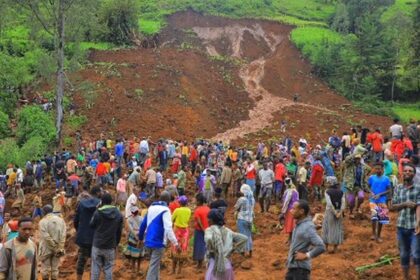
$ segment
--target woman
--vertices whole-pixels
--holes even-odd
[[[254,200],[253,192],[250,186],[244,183],[241,187],[240,192],[244,195],[238,199],[234,207],[235,211],[235,215],[237,218],[237,228],[240,233],[244,235],[248,238],[246,246],[246,250],[245,250],[249,257],[252,257],[252,251],[253,247],[252,238],[252,229],[254,214],[255,198]]]
[[[205,276],[205,280],[234,280],[234,275],[233,268],[229,258],[232,252],[236,251],[238,252],[242,252],[246,244],[247,238],[245,235],[234,232],[224,226],[224,215],[219,209],[211,209],[208,215],[209,226],[205,231],[205,241],[207,249],[208,269]]]
[[[208,221],[207,217],[209,212],[210,212],[210,208],[206,205],[206,201],[204,196],[201,192],[196,195],[196,201],[197,207],[194,212],[194,216],[195,228],[194,232],[193,255],[193,260],[197,262],[197,269],[201,270],[202,266],[206,251],[206,247],[204,239],[204,233],[208,226]]]
[[[143,219],[139,214],[139,208],[136,206],[132,206],[130,210],[131,214],[127,220],[128,234],[128,243],[125,252],[125,256],[131,260],[131,265],[132,273],[141,273],[140,268],[141,262],[141,258],[143,255],[143,251],[139,244],[138,234],[140,226],[143,220]],[[137,267],[136,265],[137,262]]]
[[[175,274],[177,266],[178,268],[177,275],[181,275],[182,264],[185,259],[187,259],[188,255],[187,253],[189,240],[189,223],[191,216],[191,209],[187,207],[188,201],[187,197],[184,195],[180,197],[179,196],[178,200],[181,206],[175,210],[172,215],[172,220],[174,224],[174,232],[178,242],[180,249],[180,251],[175,247],[172,248],[173,269],[172,273]]]
[[[295,219],[294,218],[291,212],[292,209],[294,204],[299,200],[299,194],[295,186],[290,178],[286,178],[285,180],[285,184],[287,188],[283,196],[283,204],[282,211],[280,215],[280,220],[283,221],[284,219],[284,229],[285,233],[289,235],[288,242],[289,243],[291,239],[293,231],[296,225]]]
[[[326,209],[323,222],[322,231],[323,240],[326,245],[326,249],[328,252],[328,245],[333,245],[334,247],[332,253],[336,253],[338,245],[342,244],[344,239],[343,224],[343,214],[345,207],[345,198],[344,194],[340,189],[336,177],[328,177],[326,183],[328,188],[325,193],[326,205]]]
[[[0,190],[0,227],[2,226],[4,222],[3,218],[5,206],[6,201],[5,201],[3,193]]]
[[[117,192],[116,204],[120,209],[124,207],[127,200],[127,178],[128,178],[127,174],[124,174],[123,176],[118,179],[116,188]]]

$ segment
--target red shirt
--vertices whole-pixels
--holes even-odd
[[[182,207],[181,206],[177,199],[172,202],[168,204],[170,205],[168,206],[170,210],[171,214],[178,208]]]
[[[103,176],[107,174],[107,169],[105,165],[101,162],[99,162],[96,169],[96,174],[99,176]]]
[[[286,175],[287,170],[283,163],[277,163],[275,167],[275,180],[283,182]]]
[[[372,147],[373,151],[378,153],[382,151],[383,138],[381,134],[376,132],[372,134],[371,133],[370,141],[371,139]]]
[[[312,169],[312,172],[309,185],[311,186],[318,185],[316,186],[321,186],[323,181],[324,169],[321,164],[315,164]]]
[[[188,159],[192,162],[193,161],[197,161],[198,159],[198,155],[197,150],[193,147],[192,146],[191,151],[190,158]]]
[[[210,213],[210,209],[208,206],[204,205],[205,206],[198,206],[194,212],[195,229],[203,231],[204,230],[209,227],[208,222],[208,218],[207,218],[209,211]],[[202,225],[205,228],[200,228],[199,224],[198,224],[197,220],[200,220]]]
[[[253,180],[251,179],[256,179],[256,171],[254,165],[251,164],[251,165],[247,166],[246,179]],[[250,166],[252,165],[252,167]]]

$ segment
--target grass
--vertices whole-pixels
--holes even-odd
[[[298,18],[306,20],[325,21],[335,12],[335,5],[333,4],[321,3],[320,1],[310,0],[273,0],[273,6],[277,8],[279,12],[288,15]]]
[[[68,126],[74,130],[76,130],[82,127],[87,121],[88,120],[86,116],[82,115],[71,115],[73,116],[68,116],[66,119],[66,124],[67,122]]]
[[[401,104],[395,105],[392,109],[393,111],[403,122],[408,123],[410,119],[420,120],[420,103],[415,103],[417,104]]]
[[[326,40],[330,43],[339,43],[343,42],[344,37],[339,33],[332,31],[332,30],[320,27],[301,27],[294,29],[291,33],[291,39],[294,44],[301,50],[304,55],[310,58],[317,53],[318,49],[323,48],[323,44]]]
[[[414,11],[416,3],[415,4],[416,0],[395,0],[395,3],[392,5],[382,14],[381,19],[382,22],[385,22],[393,18],[399,13],[401,13],[410,17]]]
[[[109,50],[113,48],[114,47],[112,44],[105,42],[80,42],[79,45],[80,49],[84,51],[92,49],[97,50]]]
[[[146,35],[151,35],[159,32],[166,24],[162,19],[158,20],[152,20],[140,18],[139,21],[139,28],[142,33]]]
[[[320,21],[308,20],[304,20],[293,16],[287,15],[284,14],[266,18],[269,20],[273,20],[278,21],[285,24],[293,25],[299,27],[305,27],[312,26],[319,27],[323,27],[327,28],[328,27],[327,23]]]

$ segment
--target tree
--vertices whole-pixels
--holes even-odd
[[[349,33],[350,27],[350,21],[349,16],[346,5],[340,2],[337,6],[336,12],[334,16],[333,21],[331,25],[331,28],[338,32],[345,34]]]
[[[18,0],[19,4],[29,9],[48,34],[49,34],[55,38],[55,50],[57,54],[56,91],[56,143],[59,144],[61,140],[61,131],[64,114],[63,105],[65,78],[64,67],[65,31],[65,21],[66,13],[77,0]]]
[[[413,33],[411,45],[413,50],[414,50],[413,64],[415,68],[414,72],[417,82],[417,92],[419,92],[420,90],[420,0],[417,0],[416,5],[416,6],[413,17],[413,28],[414,32]]]

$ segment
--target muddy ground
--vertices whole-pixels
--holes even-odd
[[[102,132],[115,136],[150,136],[154,139],[165,137],[180,139],[213,138],[244,144],[255,143],[259,140],[278,140],[285,136],[280,130],[280,121],[287,121],[287,134],[294,138],[305,137],[312,142],[322,142],[334,127],[340,132],[350,129],[356,123],[368,126],[386,128],[389,124],[388,118],[363,114],[352,107],[346,99],[338,95],[312,73],[311,66],[293,45],[288,37],[293,27],[267,21],[245,20],[235,20],[203,15],[189,11],[170,15],[168,26],[160,36],[160,47],[156,49],[136,48],[112,51],[93,51],[90,56],[90,65],[72,76],[76,89],[73,98],[76,105],[76,114],[86,115],[89,121],[82,129],[83,138],[94,139]],[[355,272],[355,267],[374,262],[385,254],[393,256],[397,254],[395,225],[384,227],[384,243],[380,244],[370,241],[370,223],[367,217],[369,210],[365,203],[364,216],[357,220],[345,219],[346,241],[336,255],[325,254],[313,261],[313,279],[400,279],[398,263],[361,274]],[[278,212],[278,204],[268,216],[260,214],[257,206],[256,222],[258,230],[254,243],[255,249],[252,260],[235,256],[235,271],[237,279],[283,279],[285,274],[285,261],[287,256],[286,235],[274,229]],[[76,248],[73,235],[74,231],[70,230],[66,256],[61,271],[61,279],[75,279]],[[115,279],[143,279],[138,277],[132,277],[125,260],[119,255],[115,271]],[[203,279],[204,272],[197,272],[190,261],[185,268],[185,279]],[[169,275],[170,261],[166,257],[161,279],[173,279]],[[232,216],[232,209],[228,209],[228,226],[236,230]],[[296,92],[299,97],[297,103],[292,100]],[[142,264],[143,272],[148,268],[146,261]],[[67,127],[66,132],[71,136],[74,132]]]

